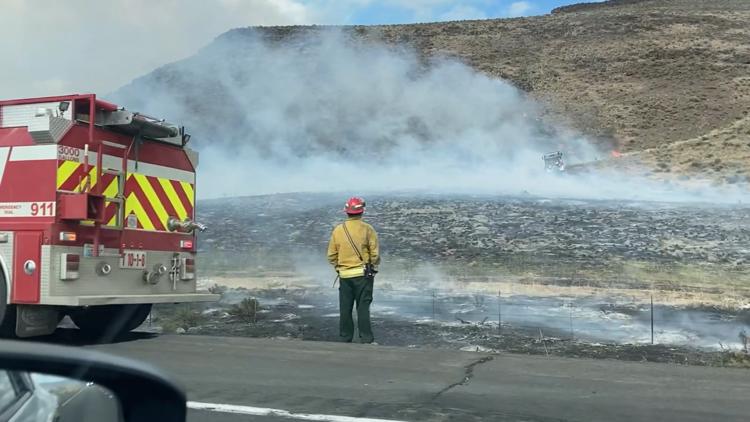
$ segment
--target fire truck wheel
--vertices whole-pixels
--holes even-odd
[[[6,283],[4,276],[0,270],[0,338],[10,338],[15,337],[16,310],[14,306],[7,303],[8,299],[8,295]]]
[[[85,334],[97,337],[108,336],[116,336],[130,331],[136,328],[142,324],[150,313],[152,304],[138,304],[136,305],[114,305],[94,306],[84,309],[77,310],[69,314],[73,321],[79,328]]]
[[[126,331],[131,331],[139,327],[146,319],[150,313],[152,308],[152,304],[142,304],[138,305],[133,305],[137,307],[131,316],[126,327]]]

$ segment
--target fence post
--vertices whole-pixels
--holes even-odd
[[[432,296],[432,318],[433,324],[436,324],[436,291],[437,290],[433,289]]]
[[[570,336],[572,341],[574,338],[573,319],[573,311],[572,313],[573,306],[572,299],[569,303],[570,326]]]
[[[654,311],[653,294],[651,294],[650,301],[651,307],[650,305],[651,316],[650,314],[651,336],[651,343],[653,346],[654,342]]]
[[[502,291],[498,290],[498,330],[499,334],[502,334],[502,320],[501,301],[501,292]]]
[[[547,357],[549,357],[549,351],[546,345],[546,341],[545,341],[541,327],[539,327],[539,330],[540,340],[542,343],[544,347]]]

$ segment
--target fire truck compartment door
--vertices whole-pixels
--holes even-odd
[[[12,290],[11,301],[14,303],[38,303],[40,299],[41,250],[42,232],[16,232],[14,238],[13,276],[12,281]]]

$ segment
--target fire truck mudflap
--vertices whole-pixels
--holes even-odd
[[[80,328],[93,334],[117,334],[137,327],[147,317],[152,304],[211,301],[219,296],[198,291],[196,266],[197,238],[195,232],[206,228],[195,220],[195,172],[198,160],[197,154],[186,146],[189,137],[182,128],[142,114],[129,111],[88,94],[18,100],[0,101],[0,270],[0,335],[14,334],[22,337],[52,333],[63,316],[69,315]]]

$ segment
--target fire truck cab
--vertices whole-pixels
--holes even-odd
[[[26,337],[52,333],[66,314],[84,331],[96,336],[114,335],[137,328],[150,313],[152,304],[216,300],[218,296],[196,292],[196,231],[205,228],[195,221],[195,176],[199,155],[186,146],[190,138],[183,128],[99,99],[93,94],[0,101],[0,335]]]

